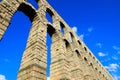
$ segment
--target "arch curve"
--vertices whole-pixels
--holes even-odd
[[[70,33],[71,41],[73,44],[75,42],[75,38],[72,32],[68,32]]]
[[[46,8],[46,13],[45,13],[47,21],[51,23],[53,23],[54,19],[54,17],[53,19],[54,14],[50,8]]]
[[[70,47],[70,45],[69,41],[68,41],[65,39],[63,40],[65,43],[66,48]]]
[[[60,21],[59,23],[60,25],[60,30],[63,35],[65,32],[65,24],[64,26],[63,22]]]
[[[79,40],[77,40],[78,44],[81,45],[82,45],[81,41]]]
[[[33,7],[29,4],[24,2],[23,4],[22,2],[18,8],[18,10],[23,12],[24,14],[28,16],[31,22],[32,22],[34,18],[37,13]]]
[[[48,8],[46,8],[46,13],[47,11],[50,15],[51,17],[55,14]]]
[[[47,25],[47,31],[51,37],[53,37],[51,36],[55,33],[55,29],[52,25],[48,24]]]
[[[25,15],[28,16],[31,22],[33,22],[33,19],[35,18],[36,15],[38,13],[35,11],[34,7],[28,3],[26,2],[17,3],[18,6],[15,5],[12,5],[12,4],[6,4],[6,7],[5,10],[2,12],[2,14],[0,14],[0,16],[2,16],[2,17],[0,17],[4,23],[1,22],[0,24],[2,24],[2,26],[1,26],[3,29],[0,29],[2,31],[0,32],[0,41],[3,38],[3,36],[6,30],[6,31],[11,21],[11,19],[13,16],[17,12],[17,10],[22,11]],[[7,2],[1,3],[0,5],[5,4]],[[4,7],[0,6],[1,8],[4,8]],[[6,13],[5,15],[4,13]],[[3,13],[4,15],[2,15]],[[14,7],[14,8],[13,8]],[[9,8],[9,9],[8,9]],[[8,15],[9,15],[9,16]],[[3,30],[4,29],[4,30]]]
[[[81,55],[79,51],[77,50],[75,50],[76,53],[78,57],[81,57]]]

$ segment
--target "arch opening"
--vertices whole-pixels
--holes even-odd
[[[90,66],[93,67],[93,65],[94,64],[90,63]]]
[[[92,56],[92,55],[89,51],[89,55]]]
[[[71,47],[70,46],[69,42],[65,39],[64,40],[66,49],[67,48]]]
[[[48,24],[47,27],[48,25],[47,30],[47,31],[51,37],[52,37],[52,36],[55,32],[55,28],[52,28],[54,27]]]
[[[47,49],[47,62],[46,75],[48,77],[50,77],[50,71],[51,59],[51,54],[50,50],[51,52],[51,47],[52,41],[51,37],[49,33],[47,33],[46,39],[47,37],[46,41]]]
[[[88,61],[86,57],[84,57],[84,60],[87,62]]]
[[[82,44],[79,40],[77,41],[79,45],[83,45]]]
[[[47,48],[47,63],[46,74],[47,72],[46,76],[49,77],[50,77],[50,72],[51,58],[51,51],[52,47],[51,49],[52,41],[52,35],[55,34],[55,30],[53,26],[49,24],[47,24],[47,38],[46,36],[47,40],[46,42]]]
[[[54,15],[52,11],[48,8],[46,10],[46,18],[48,22],[53,23],[53,17]]]
[[[12,39],[12,40],[9,40],[13,42],[6,41],[6,43],[5,44],[7,43],[7,44],[9,44],[10,47],[7,47],[7,49],[5,49],[5,51],[3,51],[4,49],[2,50],[2,52],[0,52],[0,53],[5,53],[7,55],[7,53],[10,53],[11,52],[12,54],[10,56],[8,56],[7,62],[9,60],[10,56],[11,56],[13,61],[11,62],[15,64],[11,64],[11,65],[15,65],[11,67],[11,70],[7,70],[7,69],[3,71],[9,71],[9,72],[14,72],[15,74],[12,74],[12,76],[14,75],[14,76],[16,76],[16,77],[11,78],[11,76],[7,76],[10,77],[9,79],[11,79],[11,80],[16,80],[17,76],[18,73],[17,73],[19,69],[20,63],[21,62],[21,59],[26,46],[27,40],[28,39],[28,34],[29,34],[30,28],[32,26],[32,23],[31,23],[36,15],[36,11],[34,10],[34,8],[32,8],[33,7],[26,3],[21,3],[20,6],[17,8],[17,11],[13,15],[11,19],[11,20],[10,20],[11,24],[9,24],[9,26],[10,28],[7,29],[4,35],[6,36],[7,35],[7,40]],[[2,42],[4,42],[5,39],[6,39],[6,37],[3,38],[3,40],[0,42],[0,44],[2,44]],[[10,34],[13,34],[11,35],[12,37],[10,38],[8,36],[10,36]],[[0,45],[0,46],[5,46],[5,45]],[[1,51],[2,48],[0,48],[0,51]],[[17,56],[13,54],[16,54],[17,53]],[[9,51],[9,52],[5,52],[5,51]],[[17,57],[17,56],[20,56],[20,57]],[[15,66],[17,65],[18,67]],[[9,43],[7,43],[7,42],[9,42]],[[18,16],[16,17],[16,16]],[[16,27],[16,26],[18,26]],[[21,26],[23,26],[21,27]],[[8,34],[9,33],[9,35]],[[13,40],[15,40],[13,41]],[[11,70],[13,70],[11,71]],[[6,26],[7,27],[7,26]],[[22,29],[21,28],[22,28]],[[10,33],[9,32],[10,32]],[[16,34],[17,33],[17,34]],[[23,38],[22,37],[23,37]],[[14,39],[15,38],[15,39]],[[19,42],[18,42],[19,41]],[[9,50],[8,49],[9,49]],[[3,56],[2,56],[3,57]],[[7,68],[7,67],[6,68]],[[8,69],[9,69],[9,68]],[[13,69],[14,68],[14,69]],[[6,75],[7,75],[7,74]]]
[[[62,33],[63,35],[65,32],[65,26],[61,21],[60,24],[60,30]]]
[[[32,22],[36,14],[36,11],[32,8],[33,7],[24,3],[21,3],[19,7],[18,6],[18,10],[23,12],[24,14],[28,16],[31,22]]]
[[[70,32],[71,41],[72,43],[75,42],[74,35]]]
[[[84,49],[87,53],[87,48],[85,47],[84,48]]]
[[[95,57],[93,56],[94,61],[95,59]]]
[[[23,12],[19,11],[16,11],[16,12],[12,17],[10,22],[12,23],[7,27],[9,27],[6,31],[4,35],[4,39],[3,37],[2,41],[0,41],[0,53],[2,53],[2,56],[1,54],[0,59],[2,58],[7,59],[1,63],[4,63],[0,65],[2,65],[1,68],[3,69],[3,73],[7,73],[10,72],[8,73],[12,75],[4,74],[8,76],[6,77],[9,78],[11,80],[16,80],[17,77],[17,73],[19,69],[20,64],[22,56],[23,53],[26,46],[27,40],[29,34],[30,28],[32,25],[31,21],[30,21],[28,16],[26,16]],[[13,65],[8,67],[9,66],[6,65]],[[16,77],[10,77],[12,76],[16,76]],[[8,64],[3,64],[6,63]]]
[[[95,70],[98,70],[96,67]]]
[[[81,56],[78,50],[75,50],[76,53],[78,57],[82,57]]]

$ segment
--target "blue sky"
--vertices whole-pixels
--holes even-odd
[[[61,16],[71,27],[77,34],[85,43],[90,49],[98,59],[107,69],[115,79],[116,80],[120,80],[120,36],[120,0],[48,0],[48,1],[53,7]],[[0,40],[0,80],[2,80],[2,78],[4,78],[3,80],[16,80],[17,74],[19,68],[22,55],[25,48],[29,32],[30,28],[32,25],[28,17],[21,12],[17,11],[14,15],[12,19],[11,18],[11,23],[4,36],[2,40],[1,42]],[[34,0],[27,0],[32,3],[33,3],[32,5],[36,7],[36,3],[35,5],[34,3]],[[51,39],[49,43],[48,41],[47,43],[49,46],[51,42]],[[47,76],[49,76],[49,72],[48,70]],[[50,39],[49,37],[49,35],[47,39]]]

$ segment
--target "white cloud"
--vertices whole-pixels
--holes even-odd
[[[72,30],[75,32],[77,32],[77,27],[73,26],[75,27],[72,27]]]
[[[50,77],[47,77],[47,80],[50,80]]]
[[[88,32],[92,32],[93,30],[93,28],[91,26],[89,29],[88,27]]]
[[[112,72],[116,72],[116,71],[119,67],[119,65],[117,64],[110,64],[109,66],[105,66],[106,69],[108,69],[108,71]]]
[[[113,58],[111,59],[118,60],[118,57],[114,56],[111,57]]]
[[[96,47],[97,46],[100,48],[102,48],[102,43],[96,43]]]
[[[113,46],[113,49],[118,50],[120,50],[120,48],[116,46]]]
[[[84,38],[84,34],[82,34],[79,36],[82,41]]]
[[[113,46],[113,49],[117,51],[118,54],[120,54],[120,47],[116,46]]]
[[[108,55],[102,52],[98,52],[98,55],[101,57],[107,56]]]
[[[0,74],[0,80],[6,80],[6,79],[5,75]]]

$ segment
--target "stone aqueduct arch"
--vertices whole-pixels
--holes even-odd
[[[95,57],[92,53],[87,47],[72,30],[69,26],[49,4],[46,0],[37,0],[39,7],[37,11],[31,4],[24,0],[2,0],[4,1],[0,2],[0,38],[2,41],[2,38],[7,28],[10,23],[11,18],[17,10],[21,11],[27,15],[32,23],[32,26],[29,35],[27,43],[26,48],[23,55],[19,71],[17,80],[46,80],[46,64],[47,66],[46,59],[47,48],[46,43],[46,32],[47,34],[48,32],[52,39],[51,52],[51,56],[52,62],[51,60],[50,75],[50,79],[53,80],[113,80],[113,78],[111,76],[102,65]],[[47,11],[52,18],[53,22],[54,23],[51,23],[47,20],[45,16],[46,14]],[[65,30],[64,31],[64,33],[61,32],[61,29]]]

